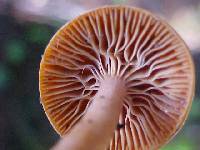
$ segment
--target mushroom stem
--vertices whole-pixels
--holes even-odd
[[[86,114],[80,121],[71,131],[71,132],[63,137],[52,149],[53,150],[102,150],[109,146],[109,143],[112,137],[117,126],[119,120],[119,116],[122,109],[123,99],[126,93],[124,83],[123,81],[116,77],[104,77],[106,78],[102,81],[98,92],[94,98]]]

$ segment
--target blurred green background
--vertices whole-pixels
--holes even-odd
[[[184,39],[188,45],[194,58],[196,69],[196,93],[190,115],[184,127],[176,137],[166,146],[161,150],[200,150],[200,1],[198,0],[112,0],[28,0],[0,0],[0,150],[48,150],[59,138],[49,123],[42,109],[40,102],[38,84],[38,75],[40,59],[48,42],[58,29],[66,22],[78,15],[92,8],[104,5],[115,4],[124,4],[141,7],[153,12],[162,17],[170,23]]]

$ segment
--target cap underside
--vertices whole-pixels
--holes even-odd
[[[194,92],[194,68],[192,60],[187,47],[183,41],[171,27],[159,18],[154,16],[150,13],[141,9],[122,6],[111,6],[97,9],[84,14],[78,17],[62,27],[54,36],[48,45],[43,56],[40,67],[40,82],[41,102],[50,121],[53,126],[60,135],[66,134],[84,115],[92,100],[97,92],[101,81],[105,75],[117,76],[125,80],[128,91],[123,104],[123,109],[119,118],[119,123],[124,126],[116,130],[108,149],[113,150],[152,150],[157,149],[168,141],[182,126],[185,121],[191,105]]]

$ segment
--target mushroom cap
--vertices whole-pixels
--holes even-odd
[[[47,116],[55,130],[61,135],[67,134],[70,130],[84,115],[98,90],[101,81],[105,75],[116,76],[122,78],[125,82],[127,90],[127,94],[123,101],[123,108],[119,118],[119,124],[109,145],[110,150],[117,149],[142,150],[157,149],[169,141],[182,127],[187,117],[191,106],[194,93],[195,81],[194,65],[187,46],[177,33],[163,20],[142,9],[123,6],[108,6],[96,9],[79,16],[59,29],[48,45],[42,58],[40,66],[40,86],[41,102]]]

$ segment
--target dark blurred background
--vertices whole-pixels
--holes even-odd
[[[196,66],[196,94],[190,115],[184,127],[178,135],[166,146],[161,150],[200,150],[200,0],[56,0],[0,0],[0,150],[48,150],[59,138],[49,123],[40,104],[38,85],[38,75],[40,59],[48,42],[55,33],[62,25],[76,16],[92,8],[104,5],[117,4],[125,4],[144,8],[155,13],[165,19],[173,26],[186,42],[191,50]]]

